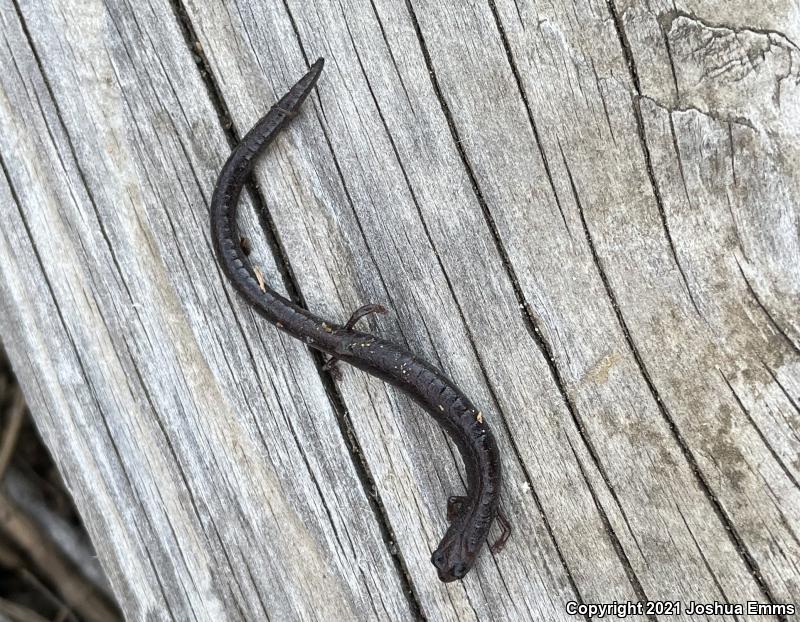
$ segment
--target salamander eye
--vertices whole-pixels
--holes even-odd
[[[437,550],[432,554],[431,561],[434,566],[438,569],[444,569],[445,563],[445,555],[441,550]]]

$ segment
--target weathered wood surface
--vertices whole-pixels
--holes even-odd
[[[531,2],[235,1],[0,0],[1,333],[39,425],[73,492],[119,601],[129,618],[187,619],[568,619],[566,601],[674,600],[787,602],[800,600],[800,151],[800,7],[788,0],[760,3],[703,1],[536,4]],[[500,555],[485,554],[465,582],[442,586],[427,558],[445,529],[445,498],[462,487],[456,455],[441,432],[405,396],[351,368],[335,383],[305,347],[264,324],[232,292],[215,264],[208,238],[208,203],[217,173],[232,144],[319,55],[328,61],[318,88],[293,125],[260,164],[242,217],[262,271],[321,315],[342,321],[360,303],[384,302],[394,313],[370,324],[444,368],[485,410],[505,456],[504,508],[516,532]]]

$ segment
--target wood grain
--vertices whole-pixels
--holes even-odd
[[[568,619],[566,601],[661,600],[780,603],[800,600],[800,321],[800,152],[800,57],[797,7],[775,0],[768,12],[711,1],[537,4],[520,0],[456,3],[343,0],[314,2],[2,0],[0,100],[2,314],[0,330],[36,419],[73,493],[121,605],[131,619]],[[215,177],[231,146],[320,55],[327,59],[325,73],[301,114],[260,163],[242,217],[255,260],[270,281],[321,315],[341,321],[361,303],[383,302],[393,315],[370,321],[370,329],[405,344],[449,373],[483,409],[504,453],[504,508],[516,530],[504,552],[485,555],[463,583],[440,585],[428,558],[445,528],[445,499],[463,488],[456,451],[417,406],[379,381],[346,367],[340,383],[321,370],[318,356],[258,320],[225,283],[209,248],[207,214]]]

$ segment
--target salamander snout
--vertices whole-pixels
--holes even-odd
[[[437,571],[440,580],[444,582],[450,582],[462,579],[470,569],[471,565],[459,558],[450,558],[445,551],[438,549],[432,555],[431,560]]]

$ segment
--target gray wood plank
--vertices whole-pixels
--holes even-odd
[[[306,619],[405,619],[413,616],[403,585],[337,422],[337,414],[303,346],[259,325],[248,308],[234,308],[208,244],[207,201],[229,146],[170,6],[142,6],[138,13],[99,4],[24,4],[20,7],[30,38],[26,37],[13,5],[5,3],[4,15],[3,140],[3,334],[39,423],[61,465],[126,613],[132,618],[212,619],[272,617]],[[270,258],[261,237],[252,235],[256,248]],[[173,42],[169,54],[153,41]],[[258,228],[250,208],[249,227]]]
[[[115,589],[132,618],[169,605],[173,617],[284,617],[480,619],[566,619],[566,600],[790,601],[798,599],[798,406],[800,395],[798,160],[798,51],[790,6],[770,18],[715,2],[536,5],[519,1],[450,3],[358,1],[80,3],[55,0],[50,4],[20,3],[27,38],[12,10],[3,12],[4,62],[23,69],[0,76],[4,211],[15,223],[2,237],[4,315],[0,327],[43,431],[74,491]],[[517,530],[503,553],[485,555],[464,582],[445,586],[437,582],[428,558],[445,528],[444,500],[462,488],[455,450],[416,406],[381,382],[349,368],[335,385],[304,348],[259,322],[222,282],[207,241],[207,199],[228,146],[219,113],[230,114],[234,135],[243,133],[319,54],[329,60],[315,96],[257,169],[257,191],[244,216],[256,259],[273,284],[286,283],[312,310],[339,321],[360,304],[383,301],[394,313],[369,325],[441,365],[483,407],[504,451],[504,507]],[[207,58],[208,68],[192,63],[191,51]]]
[[[758,359],[759,351],[780,357],[783,374],[797,375],[797,351],[788,344],[778,345],[764,323],[741,322],[732,312],[710,324],[721,288],[732,301],[741,291],[730,242],[708,241],[708,231],[717,228],[709,215],[704,223],[694,210],[684,216],[695,224],[677,246],[663,198],[669,189],[648,177],[666,170],[653,164],[642,126],[637,76],[625,68],[625,34],[618,24],[584,6],[557,8],[551,13],[519,14],[513,5],[498,3],[497,17],[507,42],[505,47],[529,106],[508,123],[504,97],[476,101],[475,93],[496,76],[502,62],[487,62],[469,51],[477,48],[483,55],[492,43],[488,35],[481,45],[440,45],[429,50],[445,98],[464,140],[464,146],[524,294],[569,384],[576,383],[575,396],[590,435],[614,435],[613,445],[594,440],[600,459],[626,440],[634,454],[605,468],[626,516],[638,546],[627,553],[648,594],[669,589],[647,561],[647,547],[675,546],[682,554],[670,556],[675,568],[659,567],[677,578],[675,595],[695,591],[704,574],[727,599],[746,590],[749,574],[760,575],[760,590],[777,601],[797,598],[797,541],[795,529],[799,501],[795,469],[779,458],[724,383],[725,368],[751,369],[770,385]],[[751,199],[744,211],[759,210],[764,192],[778,202],[772,217],[761,211],[753,229],[781,241],[766,252],[774,269],[761,275],[787,307],[797,309],[797,202],[792,199],[798,173],[795,159],[770,179],[750,178]],[[467,12],[452,20],[448,11],[431,11],[430,41],[447,40],[465,42],[467,33],[488,32],[486,11]],[[729,213],[724,182],[712,190],[710,179],[719,169],[709,164],[689,195],[725,223]],[[597,382],[591,388],[591,404],[582,393],[585,372],[605,360],[630,366],[622,378],[610,372],[602,388],[633,400],[596,399]],[[538,129],[536,138],[554,181],[549,193],[543,170],[532,170],[531,136],[515,141],[526,111]],[[648,485],[648,498],[625,505],[625,487],[642,488],[622,463],[657,472],[657,493]],[[781,416],[759,423],[785,442],[796,443],[796,424],[789,401],[783,402]],[[708,134],[688,126],[694,164],[702,169],[711,148]],[[764,142],[743,146],[746,161],[776,154],[768,125],[760,129]],[[705,270],[707,301],[699,300],[698,276],[685,274],[688,251]],[[584,266],[572,259],[569,280],[553,259],[571,253],[589,259]],[[541,196],[550,218],[543,223],[542,211],[528,210],[518,196]],[[742,551],[736,579],[731,574],[733,549]],[[756,111],[768,102],[745,98],[729,87]],[[584,45],[587,30],[593,33],[591,48]],[[531,231],[547,233],[531,244]],[[724,259],[728,271],[713,272]],[[564,329],[576,337],[564,344]],[[722,99],[726,92],[714,88],[713,95]],[[797,117],[783,124],[796,129]],[[739,318],[751,301],[737,308]],[[511,137],[499,144],[496,135]]]

